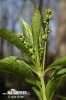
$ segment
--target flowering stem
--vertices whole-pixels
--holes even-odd
[[[45,66],[45,64],[46,58],[45,60],[46,53],[46,49],[47,41],[45,41],[44,44],[44,50],[43,61],[43,70]]]
[[[42,100],[47,100],[45,91],[45,87],[44,78],[41,78],[42,90],[41,89],[42,93]]]

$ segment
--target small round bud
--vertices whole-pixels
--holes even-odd
[[[19,32],[18,35],[19,38],[24,37],[23,34]]]
[[[43,40],[44,38],[45,42],[48,38],[48,35],[46,34],[45,33],[42,37]]]
[[[24,45],[26,45],[26,41],[24,41]]]
[[[18,38],[23,42],[24,40],[22,38]]]
[[[50,15],[49,18],[49,20],[53,17]]]
[[[40,54],[41,56],[43,53],[43,51],[41,51]]]
[[[47,10],[46,8],[46,13],[49,14],[52,12],[50,8],[48,8]]]
[[[46,9],[45,13],[44,24],[49,24],[49,20],[51,19],[51,9],[47,8],[49,9]]]
[[[44,50],[43,49],[45,48],[41,47],[39,49],[40,52]]]
[[[33,48],[29,48],[29,51],[32,56],[33,53]]]
[[[18,38],[23,42],[25,39],[23,34],[19,33],[18,34]]]
[[[24,44],[26,48],[29,48],[29,46],[28,42],[24,40]]]
[[[27,41],[25,45],[27,49],[28,47],[29,49],[29,45]]]
[[[18,36],[18,37],[22,37],[20,36],[22,35],[19,31]]]

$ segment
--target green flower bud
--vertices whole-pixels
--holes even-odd
[[[22,38],[18,38],[23,42],[24,40]]]
[[[50,15],[49,18],[49,20],[53,17]]]
[[[19,31],[18,36],[19,37],[21,37],[21,33]]]
[[[25,39],[23,34],[19,33],[18,32],[18,36],[21,41],[24,41]]]
[[[29,51],[32,56],[33,53],[33,48],[29,48]]]
[[[40,52],[44,50],[43,49],[45,48],[41,47],[39,49]]]
[[[40,48],[40,60],[41,60],[44,49],[45,48]]]
[[[26,48],[29,48],[29,46],[28,42],[24,40],[24,44]]]
[[[26,48],[29,48],[29,44],[27,43],[25,44]]]
[[[47,32],[51,32],[51,29],[49,25],[48,24],[46,31]]]
[[[26,45],[26,41],[24,41],[24,45]]]
[[[20,38],[24,35],[19,32],[18,35],[19,39]]]
[[[47,9],[47,10],[50,15],[51,13],[52,12],[50,8]]]
[[[45,13],[50,14],[52,13],[50,12],[52,12],[50,8],[46,9]]]
[[[45,33],[42,37],[43,40],[44,38],[45,42],[48,38],[48,35],[46,34]]]
[[[45,11],[45,15],[44,22],[46,24],[48,24],[50,19],[51,19],[51,10],[49,8]]]
[[[40,54],[41,56],[43,53],[43,51],[41,51]]]

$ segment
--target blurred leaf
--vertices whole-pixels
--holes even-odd
[[[47,70],[50,69],[54,68],[58,68],[58,66],[66,66],[66,57],[62,57],[64,58],[61,58],[54,62],[50,65],[49,66],[47,69]]]
[[[38,96],[39,100],[42,100],[42,96],[41,91],[40,91],[33,87],[34,88],[32,88],[36,95]]]
[[[60,80],[49,80],[49,81],[46,87],[46,94],[47,100],[52,100],[52,98],[56,90],[59,86],[61,82]]]
[[[53,74],[51,78],[47,84],[46,89],[46,95],[48,100],[51,100],[53,95],[54,95],[54,94],[56,90],[59,86],[62,80],[62,78],[66,76],[66,68],[62,69],[58,71],[57,71]]]
[[[50,77],[53,78],[58,78],[56,79],[60,78],[58,79],[65,77],[66,75],[66,68],[62,69],[60,71],[60,69],[54,72],[52,76]]]
[[[40,81],[34,80],[32,80],[26,79],[26,82],[32,84],[36,86],[40,89],[41,89],[41,85]]]
[[[32,30],[29,24],[27,24],[24,20],[20,20],[21,25],[28,39],[26,40],[30,43],[29,44],[33,45],[33,39],[32,34]]]
[[[38,8],[39,7],[37,7],[33,17],[32,19],[32,23],[33,35],[34,48],[35,55],[34,53],[35,57],[35,58],[39,64],[39,37],[41,29],[41,17],[40,12]]]
[[[55,77],[55,74],[61,69],[55,69],[50,76],[50,80],[54,75]]]
[[[55,96],[59,98],[62,100],[66,100],[66,97],[58,95]]]
[[[28,78],[29,79],[34,80],[35,78],[32,72],[31,67],[22,60],[19,58],[18,60],[17,57],[11,56],[0,60],[0,71],[8,72],[11,73],[15,73],[20,75],[24,78]]]
[[[30,52],[29,54],[28,50],[20,40],[17,36],[10,31],[5,29],[0,28],[0,36],[6,39],[20,50],[26,55],[30,58]]]

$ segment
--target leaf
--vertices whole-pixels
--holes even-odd
[[[56,61],[50,65],[49,66],[47,69],[48,70],[54,68],[58,68],[58,66],[66,66],[66,57],[62,57],[64,58],[61,58]]]
[[[53,95],[54,95],[54,94],[56,90],[59,86],[61,82],[63,77],[66,77],[66,68],[65,68],[63,69],[62,69],[58,71],[55,71],[57,72],[53,74],[51,78],[47,84],[46,89],[46,95],[48,100],[51,100]]]
[[[33,17],[32,20],[32,24],[33,32],[34,34],[32,35],[36,38],[38,37],[35,37],[40,35],[41,27],[41,15],[39,10],[38,7],[37,7]]]
[[[11,56],[0,60],[0,71],[8,72],[11,73],[15,73],[20,75],[24,78],[28,78],[29,79],[34,80],[35,78],[29,65],[19,58],[15,57],[16,56]]]
[[[66,100],[66,97],[58,95],[54,96],[57,97],[62,100]]]
[[[33,39],[32,34],[32,30],[30,26],[30,25],[27,24],[24,20],[20,20],[20,23],[28,39],[27,40],[32,46],[33,44]]]
[[[41,29],[41,17],[40,12],[38,8],[39,7],[37,7],[33,17],[32,19],[32,23],[33,35],[33,40],[34,44],[33,44],[34,46],[34,50],[35,54],[34,53],[35,57],[35,58],[37,61],[39,65],[39,37]]]
[[[58,77],[59,79],[62,78],[66,76],[66,68],[59,70],[55,72],[54,73],[52,76],[52,78],[56,78],[58,81]]]
[[[27,56],[30,58],[30,52],[29,54],[28,50],[20,40],[17,36],[10,31],[5,29],[0,28],[0,36],[6,39],[20,50]]]
[[[47,85],[46,88],[46,94],[47,100],[52,100],[52,98],[56,90],[59,86],[61,82],[60,80],[50,80]]]
[[[37,89],[33,87],[34,88],[32,88],[36,95],[38,96],[39,100],[42,100],[42,96],[41,92],[37,90]]]
[[[40,89],[41,89],[41,85],[40,81],[34,80],[36,81],[32,80],[26,79],[26,82],[32,84],[36,86]]]
[[[44,30],[41,28],[39,39],[39,42],[41,45],[43,40],[42,37],[44,34]]]
[[[55,74],[61,69],[58,69],[54,70],[50,76],[50,80],[54,75],[55,77]]]

